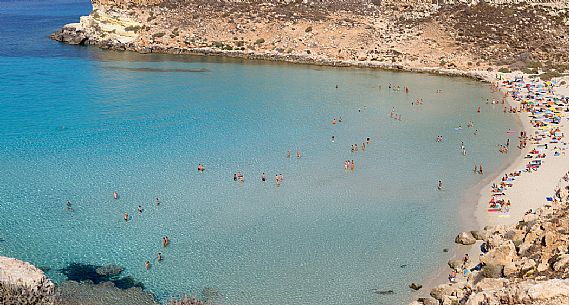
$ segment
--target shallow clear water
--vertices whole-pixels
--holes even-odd
[[[48,33],[90,11],[88,2],[24,2],[0,2],[0,27],[7,43],[0,45],[0,255],[17,257],[51,269],[47,274],[58,282],[65,279],[57,270],[74,262],[121,265],[161,300],[183,293],[200,293],[205,287],[214,287],[225,297],[224,302],[234,304],[396,304],[405,302],[410,294],[407,284],[421,280],[446,259],[441,249],[448,247],[459,226],[458,208],[464,192],[482,178],[472,174],[473,165],[482,162],[489,173],[499,167],[507,157],[498,155],[496,145],[505,142],[507,129],[516,126],[498,111],[474,111],[481,101],[493,97],[485,85],[466,79],[359,69],[341,69],[212,58],[129,54],[62,45],[47,39]],[[350,144],[361,143],[368,136],[374,141],[364,152],[350,153]],[[147,272],[143,265],[161,251],[166,259]],[[388,90],[388,83],[411,87],[410,94]],[[356,171],[347,173],[342,166],[345,159],[356,160]],[[161,236],[169,235],[173,242],[168,249],[161,248]],[[401,123],[388,118],[393,106],[402,116]],[[232,181],[236,170],[246,175],[243,185]],[[302,159],[286,158],[287,151],[302,150]],[[480,133],[476,136],[465,124],[472,119]],[[273,176],[284,174],[284,184],[276,188]],[[65,212],[65,201],[72,200],[76,212]],[[442,178],[447,191],[437,192],[434,186]],[[395,290],[395,295],[376,295],[373,290]],[[459,147],[464,140],[469,156],[462,156]],[[410,106],[416,98],[424,98],[424,106]],[[207,165],[205,173],[196,172],[198,162]],[[434,143],[436,135],[445,135],[445,143]],[[125,211],[133,217],[127,224],[121,219]],[[340,115],[344,121],[334,126],[329,122]],[[260,173],[267,172],[268,182],[260,182]],[[159,208],[153,204],[155,195],[162,199]],[[139,204],[146,209],[140,216],[135,210]],[[118,191],[121,199],[113,201],[113,191]],[[460,124],[465,128],[460,132],[453,129]]]

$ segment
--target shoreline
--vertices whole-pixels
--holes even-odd
[[[560,156],[554,156],[551,150],[547,150],[547,156],[543,158],[543,163],[536,172],[522,172],[518,180],[526,180],[519,182],[515,181],[506,194],[504,200],[512,199],[512,209],[505,215],[494,216],[487,211],[489,199],[493,197],[489,191],[494,183],[498,183],[503,176],[524,168],[528,162],[525,157],[540,143],[536,141],[523,148],[517,148],[518,155],[506,164],[503,170],[496,175],[492,175],[484,179],[465,194],[465,199],[470,195],[477,199],[467,199],[462,203],[474,202],[474,207],[469,211],[473,217],[470,223],[474,228],[483,231],[488,237],[482,241],[487,242],[501,230],[512,226],[526,220],[525,212],[529,210],[539,213],[544,209],[551,207],[544,198],[549,195],[553,197],[554,189],[561,189],[562,182],[561,177],[568,172],[569,157],[567,153],[567,147],[559,148]],[[448,268],[440,268],[435,274],[427,279],[423,293],[416,292],[415,296],[423,295],[425,291],[431,291],[427,298],[436,297],[446,297],[438,293],[447,286],[452,287],[458,285],[449,283],[446,274],[453,260],[461,260],[460,248],[478,263],[482,263],[479,247],[483,242],[476,236],[477,241],[473,244],[468,246],[457,243],[451,252]],[[530,113],[521,110],[515,113],[520,128],[531,136],[539,133],[539,128],[530,125]],[[501,77],[499,80],[485,79],[486,82],[496,85],[499,91],[505,94],[508,107],[519,108],[521,104],[514,99]],[[560,121],[557,126],[563,135],[569,133],[569,126],[562,123],[567,123],[568,118],[562,115]],[[569,97],[569,85],[563,89],[559,84],[553,90],[554,94]],[[462,218],[463,229],[467,232],[471,232],[465,217],[466,213]],[[461,278],[458,283],[468,286],[472,280],[470,275],[465,283]],[[538,190],[528,189],[528,185],[540,184]],[[557,146],[566,145],[564,141],[559,141],[553,150],[557,151]],[[527,79],[529,75],[520,73],[521,77]],[[510,82],[512,74],[508,74],[506,80]],[[413,298],[420,301],[426,298]],[[492,230],[499,231],[495,233],[489,232]],[[457,288],[467,290],[472,288]],[[567,80],[567,76],[561,79]],[[554,180],[544,182],[542,180]],[[412,302],[414,304],[423,302]]]
[[[484,194],[484,190],[490,187],[495,180],[504,175],[511,167],[523,162],[524,150],[515,150],[505,163],[497,170],[488,175],[467,190],[464,194],[463,198],[459,204],[461,210],[458,214],[459,219],[459,232],[482,229],[489,224],[482,221],[478,216],[480,210],[482,206],[481,203]],[[430,291],[437,286],[448,282],[448,270],[443,268],[439,268],[431,274],[422,282],[423,286],[421,290],[414,292],[409,302],[411,302],[415,300],[425,293]],[[454,243],[448,251],[448,260],[461,259],[466,252],[471,257],[476,257],[476,252],[480,246],[481,242],[477,241],[474,245],[462,245]],[[514,120],[515,128],[525,129],[525,125],[519,111],[515,116]],[[480,80],[481,82],[491,84],[488,79]]]

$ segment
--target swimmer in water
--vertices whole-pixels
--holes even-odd
[[[157,258],[158,262],[162,261],[163,258],[162,257],[161,252],[158,252]]]
[[[290,158],[291,155],[290,150],[287,152],[287,158]]]
[[[156,206],[159,206],[160,205],[160,201],[158,197],[155,198]]]
[[[67,210],[72,212],[75,210],[72,208],[72,204],[68,199],[66,206],[67,206]]]
[[[264,172],[263,171],[261,178],[262,182],[265,182],[266,181],[266,177]]]
[[[297,151],[297,159],[300,159],[301,155],[300,151]]]
[[[118,198],[118,193],[115,191],[113,194],[114,199],[117,200]]]
[[[125,212],[123,216],[123,217],[126,223],[129,219],[129,214]]]
[[[335,136],[331,136],[333,137],[331,138],[333,143],[335,142]]]
[[[150,261],[147,260],[145,264],[146,271],[147,270],[149,270],[151,266]]]
[[[137,210],[140,215],[143,211],[143,208],[139,205],[137,209]]]
[[[440,191],[443,189],[443,185],[441,180],[438,181],[437,189]]]

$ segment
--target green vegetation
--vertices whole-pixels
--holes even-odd
[[[128,32],[129,31],[131,31],[136,33],[142,28],[138,25],[134,25],[136,26],[131,25],[126,27],[125,28],[124,30]]]
[[[506,68],[507,67],[503,67],[499,69],[498,72],[503,73],[509,73],[511,72],[510,69]]]
[[[156,33],[152,35],[153,38],[157,38],[162,37],[166,34],[163,32],[158,32],[160,33]]]
[[[260,38],[256,40],[255,43],[256,44],[258,45],[263,43],[265,42],[264,38]]]

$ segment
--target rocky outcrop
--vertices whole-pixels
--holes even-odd
[[[455,243],[456,243],[464,245],[471,245],[476,243],[476,237],[475,239],[471,232],[463,232],[459,234],[458,234],[455,239]]]
[[[55,286],[45,275],[41,270],[30,264],[13,258],[4,257],[0,257],[0,304],[7,305],[20,305],[35,304],[42,305],[53,304],[55,301],[55,294],[54,292]]]
[[[569,234],[569,181],[562,180],[556,203],[546,205],[535,212],[524,216],[515,226],[490,226],[475,232],[463,232],[457,236],[456,243],[471,243],[473,239],[482,239],[484,250],[477,265],[467,264],[460,260],[450,260],[447,265],[460,273],[467,267],[468,276],[449,283],[440,285],[431,290],[430,296],[437,300],[437,304],[465,304],[469,305],[492,304],[535,304],[539,305],[552,304],[569,304]]]

